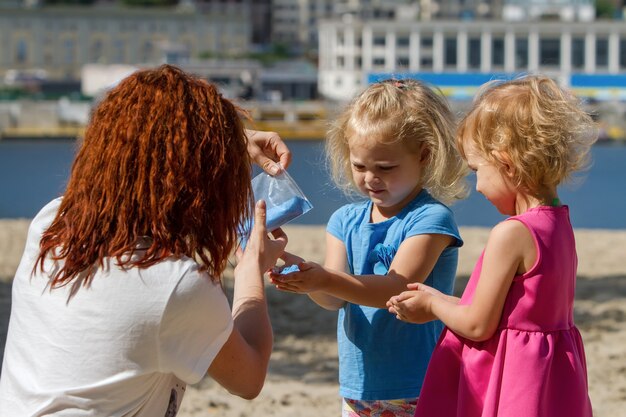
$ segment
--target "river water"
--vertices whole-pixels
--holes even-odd
[[[0,218],[31,218],[50,200],[63,193],[66,181],[69,174],[76,145],[74,140],[14,140],[0,142]],[[598,144],[593,149],[593,166],[577,183],[561,187],[559,192],[562,202],[569,205],[573,226],[583,228],[626,229],[626,146],[611,144]],[[301,224],[325,224],[331,213],[349,200],[334,187],[327,172],[323,156],[323,142],[319,140],[300,140],[287,142],[293,153],[293,161],[289,171],[314,206],[313,210],[293,222]],[[504,218],[480,195],[473,191],[468,199],[452,206],[459,226],[492,226]],[[470,176],[470,183],[475,179]]]

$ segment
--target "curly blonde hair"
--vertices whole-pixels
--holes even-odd
[[[356,135],[383,138],[385,142],[402,141],[410,151],[417,152],[426,148],[428,156],[421,185],[434,197],[448,205],[467,196],[467,186],[465,180],[467,168],[454,144],[454,117],[445,99],[420,81],[408,79],[383,81],[373,84],[366,89],[351,102],[330,127],[326,142],[326,153],[333,179],[339,188],[349,195],[358,190],[352,176],[349,153],[348,139]]]
[[[577,171],[588,167],[590,147],[597,140],[597,128],[591,117],[582,109],[580,101],[568,91],[558,86],[555,81],[545,76],[535,75],[504,82],[494,81],[482,87],[476,96],[473,107],[460,123],[457,134],[457,144],[461,154],[465,158],[464,144],[471,140],[482,156],[502,171],[506,169],[506,165],[513,167],[512,180],[515,186],[535,197],[543,190],[557,186]]]

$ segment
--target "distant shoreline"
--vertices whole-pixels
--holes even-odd
[[[49,134],[48,135],[30,136],[0,136],[0,141],[5,142],[45,142],[49,141],[68,142],[72,142],[81,139],[77,136],[59,135]],[[595,146],[622,146],[626,145],[626,137],[618,139],[604,138],[598,139]],[[286,135],[278,129],[274,130],[286,141],[300,141],[304,140],[319,141],[323,141],[324,137],[311,137],[307,135],[299,137],[298,136],[292,137]]]

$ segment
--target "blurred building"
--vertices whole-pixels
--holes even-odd
[[[260,75],[260,82],[262,94],[261,99],[272,102],[293,101],[301,101],[314,100],[318,98],[317,74],[317,69],[310,63],[306,61],[285,61],[263,70]]]
[[[333,17],[333,0],[272,0],[271,35],[272,42],[285,44],[297,52],[304,51],[311,49],[316,49],[318,42],[318,23],[320,20]]]
[[[326,19],[342,19],[347,22],[356,19],[386,19],[403,18],[417,20],[418,1],[410,0],[272,0],[272,16],[271,21],[272,41],[285,44],[297,51],[317,50],[319,39],[319,22]]]
[[[251,43],[258,45],[263,45],[271,43],[271,27],[272,5],[272,0],[193,0],[196,7],[200,10],[205,11],[211,7],[229,7],[234,11],[244,9],[249,10],[248,16],[251,28]]]
[[[192,5],[181,4],[178,8],[70,7],[48,7],[28,9],[0,8],[0,76],[10,70],[27,72],[34,68],[43,70],[52,79],[79,78],[83,64],[156,64],[167,61],[179,63],[202,54],[237,55],[250,49],[249,9],[241,5],[237,7],[215,5],[199,11]]]

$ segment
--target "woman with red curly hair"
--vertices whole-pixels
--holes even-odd
[[[25,251],[13,282],[12,309],[0,384],[0,416],[62,415],[83,416],[175,416],[187,384],[198,382],[207,373],[229,391],[245,398],[254,398],[263,386],[272,345],[272,332],[265,301],[263,273],[274,265],[286,246],[286,236],[279,229],[270,240],[265,229],[265,207],[262,201],[254,207],[255,225],[244,253],[238,256],[232,312],[219,279],[237,242],[237,229],[251,213],[251,157],[268,171],[277,169],[276,159],[286,166],[291,158],[288,149],[275,133],[251,132],[249,141],[237,107],[221,96],[215,87],[172,66],[135,72],[111,91],[95,109],[72,168],[66,192],[41,210],[30,226]]]

